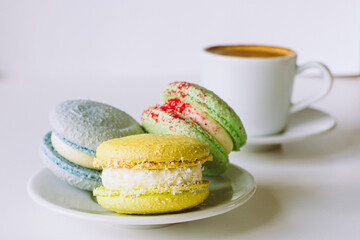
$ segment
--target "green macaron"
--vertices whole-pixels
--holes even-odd
[[[223,100],[213,92],[207,89],[196,84],[185,82],[173,82],[168,85],[165,90],[163,96],[163,101],[166,102],[167,100],[175,98],[191,104],[191,105],[207,114],[217,122],[229,133],[233,140],[234,146],[233,151],[239,151],[242,146],[246,143],[247,137],[244,127],[239,117],[229,105]]]
[[[230,106],[213,92],[195,84],[184,82],[175,82],[168,85],[163,95],[164,104],[151,106],[143,112],[141,121],[145,130],[151,133],[176,134],[183,135],[197,139],[207,144],[214,158],[213,162],[208,162],[204,164],[204,175],[216,176],[226,171],[229,162],[228,153],[232,151],[238,151],[246,142],[246,133],[240,119]]]

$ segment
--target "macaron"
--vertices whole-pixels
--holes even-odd
[[[86,190],[92,191],[96,186],[100,185],[100,179],[101,169],[93,167],[93,162],[97,146],[102,142],[114,138],[118,138],[135,134],[140,134],[144,132],[142,128],[131,116],[120,110],[109,105],[89,100],[68,100],[58,104],[51,110],[49,119],[50,121],[51,133],[46,135],[43,140],[42,154],[46,164],[59,178],[76,187]],[[71,170],[75,165],[80,174],[75,174],[76,178],[87,179],[81,176],[88,175],[97,175],[97,185],[91,184],[84,184],[71,180],[68,176],[63,178],[59,172],[67,171],[67,174],[75,173]],[[49,161],[54,162],[58,167],[62,168],[63,171],[49,167]],[[92,170],[90,174],[88,170]]]
[[[208,186],[210,181],[202,180],[202,163],[213,160],[206,144],[196,139],[178,135],[142,134],[109,140],[99,145],[96,151],[96,157],[94,162],[94,166],[103,168],[102,177],[102,186],[93,191],[98,203],[105,208],[118,213],[131,214],[157,214],[180,211],[194,207],[204,202],[207,198],[209,194]]]
[[[242,146],[246,143],[247,137],[244,127],[239,117],[229,105],[213,92],[196,84],[185,82],[173,82],[168,85],[163,94],[163,105],[154,105],[144,110],[141,119],[142,124],[146,131],[151,133],[166,134],[177,134],[187,136],[198,139],[208,145],[215,161],[205,163],[204,174],[214,176],[219,175],[226,171],[229,163],[228,154],[232,151],[239,151]]]
[[[102,185],[101,180],[101,171],[82,167],[66,159],[57,152],[54,148],[51,141],[51,131],[44,136],[40,148],[40,155],[46,167],[57,177],[61,180],[67,183],[80,189],[91,191],[96,188]]]

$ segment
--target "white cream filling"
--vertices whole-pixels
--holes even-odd
[[[198,110],[190,105],[186,107],[187,108],[183,111],[183,115],[184,114],[192,119],[196,122],[207,132],[219,142],[221,146],[225,149],[228,154],[232,151],[233,147],[233,141],[231,137],[224,128],[223,128],[214,120],[209,116],[203,112]]]
[[[102,180],[103,186],[109,189],[120,189],[127,188],[125,189],[148,188],[165,188],[174,186],[185,185],[190,185],[198,183],[202,180],[202,169],[201,164],[195,166],[189,167],[176,168],[168,169],[158,169],[154,170],[144,169],[138,170],[140,169],[116,168],[107,168],[103,169],[102,174]]]
[[[91,155],[83,152],[72,147],[67,144],[61,140],[54,134],[52,132],[51,137],[51,139],[52,145],[56,151],[66,159],[76,164],[86,168],[92,169],[96,169],[98,170],[100,168],[95,168],[93,165],[94,156]]]

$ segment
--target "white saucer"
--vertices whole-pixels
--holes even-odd
[[[246,147],[250,150],[264,150],[278,146],[279,144],[291,142],[296,141],[315,136],[328,132],[332,130],[336,127],[336,120],[328,114],[320,110],[315,109],[311,108],[307,108],[299,112],[290,115],[288,124],[285,130],[278,134],[269,136],[253,137],[249,137],[247,141]]]
[[[221,177],[203,177],[210,180],[210,196],[204,203],[192,209],[177,213],[158,215],[124,215],[115,213],[101,207],[92,196],[91,192],[80,190],[64,183],[58,179],[47,169],[43,169],[32,176],[27,185],[28,192],[31,198],[40,205],[54,211],[67,215],[93,221],[105,222],[131,228],[158,228],[171,224],[191,221],[215,216],[229,211],[245,203],[255,192],[256,186],[252,175],[245,170],[230,163],[228,170]]]

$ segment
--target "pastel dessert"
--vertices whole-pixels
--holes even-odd
[[[47,168],[56,176],[63,181],[78,188],[85,190],[91,191],[95,188],[101,186],[101,171],[82,167],[66,159],[55,150],[52,144],[51,139],[51,131],[44,136],[40,148],[40,155]]]
[[[93,193],[96,197],[99,204],[105,208],[118,213],[133,214],[156,214],[180,211],[194,207],[204,202],[209,194],[208,186],[210,181],[202,180],[202,163],[213,160],[207,145],[196,139],[178,135],[141,134],[109,140],[101,144],[96,151],[96,158],[94,162],[94,167],[103,167],[102,178],[103,186],[95,189]]]
[[[141,120],[142,124],[146,131],[151,133],[166,134],[177,134],[195,138],[207,144],[215,160],[204,163],[204,174],[214,176],[219,175],[226,171],[229,163],[228,154],[232,151],[239,151],[242,146],[246,143],[247,136],[241,120],[231,107],[213,92],[205,88],[195,84],[184,82],[175,82],[168,85],[163,94],[163,105],[152,105],[143,112]]]
[[[51,133],[46,134],[41,145],[41,155],[47,167],[58,177],[62,180],[78,188],[91,191],[95,188],[101,185],[101,169],[94,168],[93,163],[97,146],[102,142],[114,138],[118,138],[130,135],[144,133],[143,129],[134,119],[124,112],[106,104],[88,100],[69,100],[60,103],[53,108],[50,113],[50,119]]]

